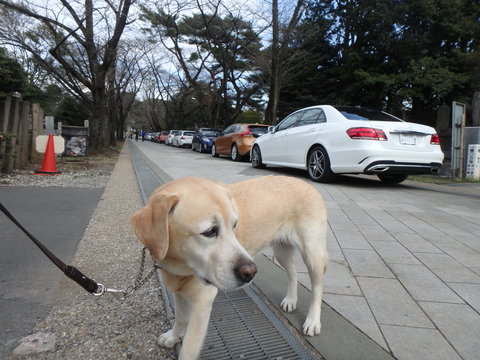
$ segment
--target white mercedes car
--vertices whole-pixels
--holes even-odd
[[[268,165],[305,169],[312,180],[319,182],[327,182],[332,180],[336,174],[375,174],[384,182],[393,184],[403,182],[410,174],[438,173],[444,157],[440,147],[439,137],[434,128],[424,125],[406,122],[385,112],[359,107],[320,105],[301,109],[289,115],[276,126],[269,128],[269,132],[257,138],[251,150],[251,162],[254,168],[262,168]]]

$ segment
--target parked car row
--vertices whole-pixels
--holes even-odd
[[[158,143],[164,143],[165,141],[166,135],[170,132],[166,131],[161,131],[163,132],[151,132],[146,134],[145,136],[145,140]]]
[[[242,124],[233,124],[229,126],[224,130],[212,128],[200,128],[196,132],[181,130],[171,130],[167,136],[165,142],[167,146],[191,147],[193,151],[204,152],[209,152],[215,157],[221,155],[230,157],[235,161],[245,160],[249,159],[251,147],[257,137],[264,134],[268,131],[268,125],[260,124]]]
[[[376,174],[382,182],[393,184],[403,182],[410,174],[438,173],[444,157],[440,147],[439,137],[434,128],[424,125],[407,122],[387,113],[360,107],[321,105],[301,109],[289,115],[276,126],[270,126],[262,124],[232,124],[222,131],[210,128],[200,128],[197,132],[181,130],[172,130],[166,135],[165,144],[181,147],[187,146],[198,152],[210,152],[213,157],[228,156],[235,161],[250,160],[254,168],[264,168],[268,165],[304,169],[312,180],[319,182],[329,182],[338,174]]]

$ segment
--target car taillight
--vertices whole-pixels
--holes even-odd
[[[186,138],[183,136],[180,137],[181,140],[185,140]]]
[[[436,134],[432,134],[431,137],[430,144],[435,145],[440,145],[440,140],[438,134],[434,133]]]
[[[350,138],[355,139],[376,140],[384,141],[388,140],[383,130],[379,129],[362,127],[357,127],[359,128],[351,128],[346,131]]]
[[[247,137],[252,136],[251,131],[250,133],[250,129],[247,129],[247,130],[241,133],[240,136],[241,137]]]

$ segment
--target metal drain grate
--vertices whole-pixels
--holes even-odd
[[[250,286],[233,292],[219,292],[215,301],[209,325],[209,330],[201,356],[202,360],[241,359],[256,360],[254,359],[285,359],[319,359],[310,354],[277,317],[262,301]]]

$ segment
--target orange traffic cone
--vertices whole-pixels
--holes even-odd
[[[40,175],[57,175],[62,173],[57,170],[56,163],[55,153],[54,148],[54,141],[53,134],[49,134],[49,136],[42,164],[42,168],[36,171],[35,170],[35,174]]]

